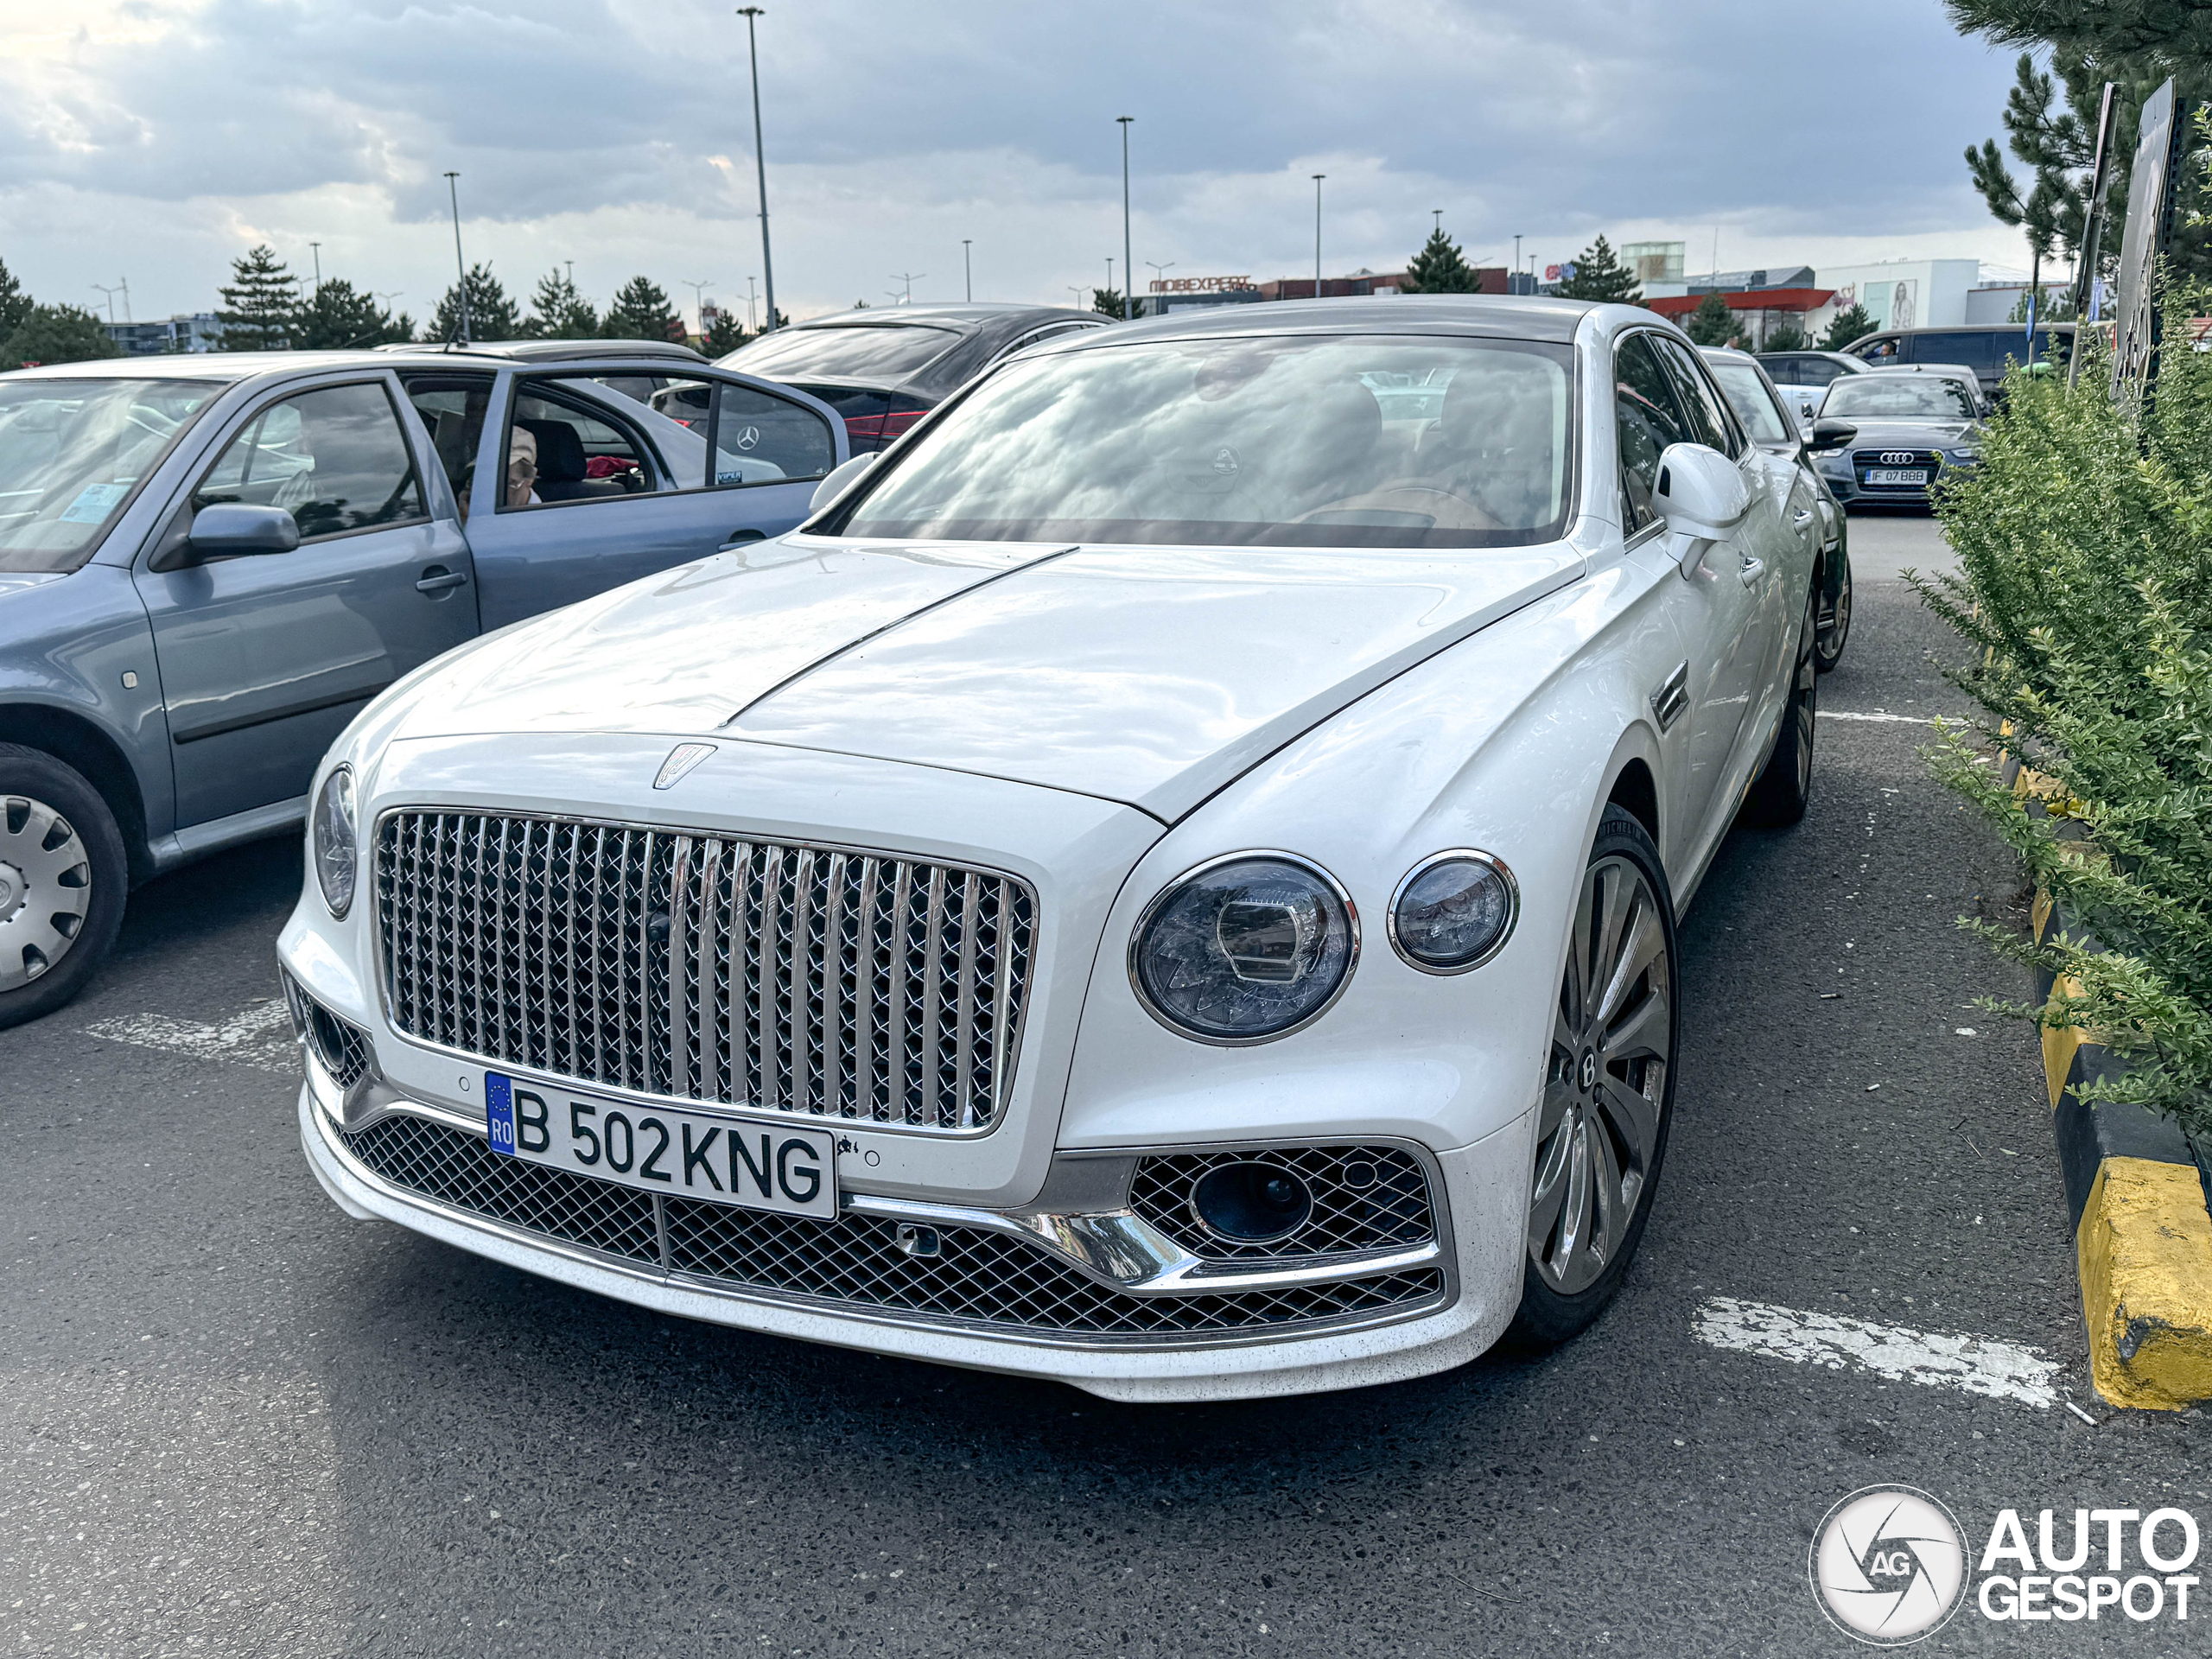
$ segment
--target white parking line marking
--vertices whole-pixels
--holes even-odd
[[[1933,1332],[1714,1296],[1701,1303],[1693,1319],[1697,1338],[1717,1347],[1835,1370],[1859,1370],[1897,1380],[1956,1389],[1988,1397],[2013,1399],[2044,1409],[2058,1402],[2055,1382],[2062,1367],[2032,1347],[1967,1335]]]
[[[279,1073],[296,1073],[299,1066],[285,1004],[281,998],[256,1003],[221,1024],[207,1024],[151,1014],[115,1017],[85,1028],[86,1035],[143,1047],[184,1054],[198,1058],[226,1061]]]
[[[1816,717],[1821,719],[1852,721],[1871,722],[1931,724],[1933,719],[1904,715],[1880,711],[1866,712],[1816,709]]]

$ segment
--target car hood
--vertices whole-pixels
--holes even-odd
[[[704,561],[505,631],[410,682],[389,734],[398,739],[505,732],[642,731],[766,743],[889,760],[1053,787],[1132,804],[1171,823],[1284,742],[1413,664],[1582,574],[1584,556],[1570,542],[1521,549],[1456,550],[1052,547],[1008,543],[845,543],[799,536]]]
[[[1855,449],[1872,446],[1934,448],[1957,447],[1977,435],[1977,426],[1974,423],[1881,420],[1835,416],[1856,427],[1858,434],[1851,447]]]
[[[63,573],[15,573],[0,571],[0,597],[58,580]]]

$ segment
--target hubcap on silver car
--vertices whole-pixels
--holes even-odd
[[[22,796],[0,796],[0,993],[18,989],[48,971],[66,955],[82,927],[92,894],[92,872],[87,852],[73,828],[50,806]]]
[[[1541,1113],[1529,1225],[1531,1264],[1553,1290],[1570,1294],[1589,1287],[1620,1251],[1647,1184],[1657,1144],[1672,1040],[1671,985],[1663,923],[1653,888],[1637,865],[1621,856],[1599,860],[1586,875],[1559,1001]]]

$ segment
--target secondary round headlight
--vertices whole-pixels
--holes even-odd
[[[1359,940],[1356,912],[1344,889],[1321,868],[1287,854],[1257,852],[1229,855],[1191,870],[1154,899],[1136,927],[1130,947],[1130,974],[1141,1000],[1156,1019],[1185,1035],[1220,1045],[1249,1044],[1287,1034],[1316,1020],[1340,994],[1357,959]]]
[[[1429,974],[1454,974],[1471,970],[1492,958],[1510,936],[1520,906],[1517,884],[1509,868],[1491,855],[1471,849],[1454,849],[1433,855],[1414,868],[1395,893],[1388,922],[1393,946],[1409,964]]]
[[[341,764],[328,775],[318,793],[312,821],[312,855],[318,883],[327,906],[334,918],[342,918],[347,913],[356,887],[358,863],[354,779],[351,767]]]

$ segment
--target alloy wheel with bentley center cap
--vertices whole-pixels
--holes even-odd
[[[0,795],[0,993],[22,988],[54,969],[74,945],[92,899],[92,865],[80,836],[55,808],[33,797]]]
[[[1554,1015],[1536,1131],[1527,1228],[1528,1269],[1516,1335],[1546,1344],[1563,1340],[1586,1325],[1611,1297],[1639,1239],[1670,1127],[1675,1026],[1675,934],[1656,853],[1641,824],[1619,807],[1609,807],[1582,878]]]

